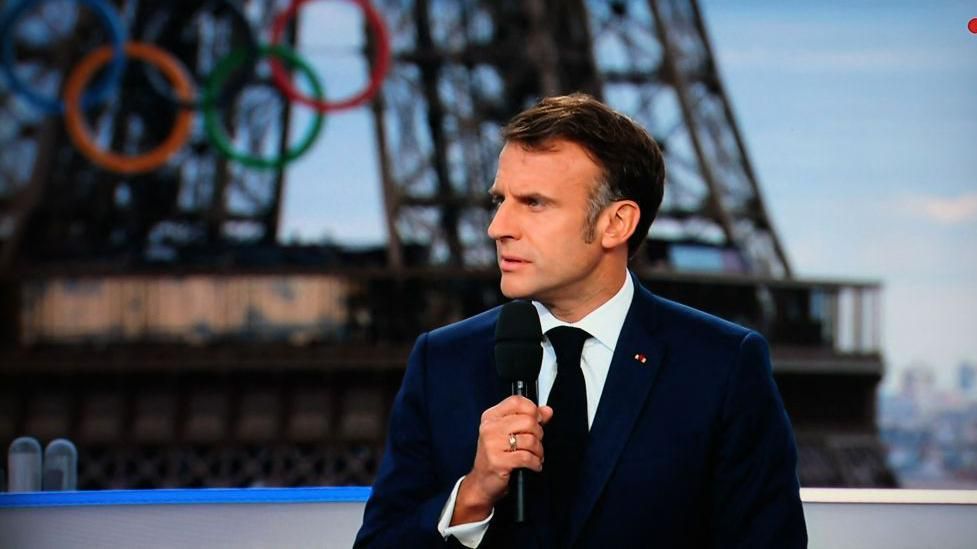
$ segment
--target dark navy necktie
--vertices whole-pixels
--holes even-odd
[[[557,374],[546,404],[554,409],[553,419],[544,427],[544,457],[543,474],[549,486],[551,507],[551,527],[556,535],[566,530],[568,515],[573,502],[589,434],[586,388],[580,362],[584,342],[591,337],[585,330],[561,325],[545,333],[556,352]]]

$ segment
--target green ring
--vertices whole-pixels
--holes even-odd
[[[235,150],[226,130],[221,123],[216,102],[208,99],[219,96],[219,91],[233,70],[243,64],[252,51],[242,47],[234,50],[222,59],[208,75],[204,90],[204,124],[207,135],[212,144],[227,158],[252,168],[279,169],[306,153],[320,133],[323,125],[323,113],[316,112],[312,122],[298,143],[281,156],[266,158],[251,155]],[[324,90],[311,66],[289,48],[277,45],[260,45],[257,50],[259,57],[271,56],[276,57],[296,68],[304,75],[311,87],[314,96],[320,100],[324,97]]]

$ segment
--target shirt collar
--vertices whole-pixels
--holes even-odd
[[[565,322],[557,318],[542,304],[536,301],[532,302],[538,312],[543,333],[557,326],[568,326],[580,328],[588,332],[593,338],[612,351],[616,349],[616,344],[632,301],[634,292],[634,285],[629,272],[620,290],[612,297],[596,309],[575,323]]]

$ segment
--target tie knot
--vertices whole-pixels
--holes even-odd
[[[557,359],[558,367],[560,364],[578,366],[583,346],[586,340],[592,336],[583,329],[567,326],[558,326],[547,331],[546,334],[554,349]]]

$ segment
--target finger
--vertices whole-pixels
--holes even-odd
[[[505,399],[499,403],[483,412],[482,416],[482,420],[491,419],[497,419],[508,415],[521,414],[526,414],[534,417],[537,413],[537,406],[530,400],[516,394]]]
[[[524,414],[532,416],[536,415],[538,406],[526,397],[518,395],[514,395],[505,399],[497,406],[504,415],[520,414]]]
[[[533,446],[532,440],[540,440],[534,434],[526,433],[522,433],[515,431],[507,431],[505,432],[498,432],[489,434],[483,433],[479,443],[490,455],[502,453],[512,453],[524,448],[529,448]]]
[[[543,460],[544,456],[544,448],[540,440],[534,437],[524,436],[520,444],[519,450],[528,452],[532,454],[538,459]]]
[[[522,415],[510,415],[499,418],[485,418],[479,426],[479,441],[485,441],[492,447],[496,448],[502,446],[510,433],[526,433],[541,439],[543,435],[542,426],[536,422],[534,416]]]
[[[519,449],[513,452],[505,452],[498,454],[494,461],[496,469],[507,473],[517,469],[524,468],[539,471],[542,465],[542,458],[537,454],[529,450],[523,449]]]
[[[513,465],[512,469],[517,469],[521,468],[528,469],[538,472],[542,471],[542,461],[541,457],[531,452],[524,450],[520,450],[509,455],[512,456]]]
[[[517,415],[508,416],[502,421],[498,422],[500,428],[505,434],[512,433],[526,433],[541,439],[543,432],[543,427],[531,416]]]

